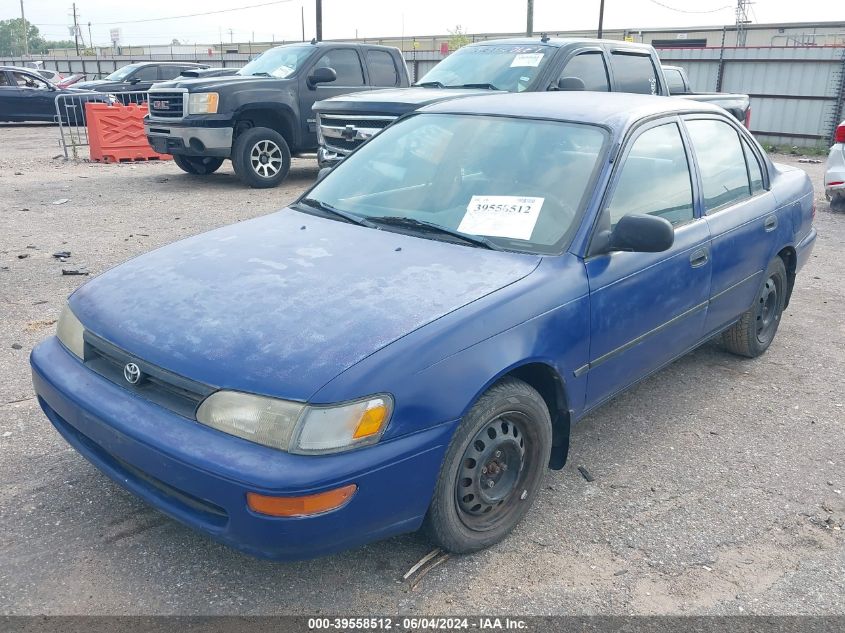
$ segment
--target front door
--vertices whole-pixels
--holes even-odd
[[[29,120],[53,121],[56,114],[55,99],[56,91],[49,82],[37,76],[23,72],[11,71],[10,75],[13,83],[17,84],[19,90],[18,97],[19,111]]]
[[[317,148],[316,127],[316,119],[312,107],[315,102],[342,94],[361,91],[368,89],[365,81],[362,61],[357,50],[352,48],[332,48],[318,57],[316,61],[303,75],[303,84],[299,92],[302,131],[303,135],[303,148]],[[310,87],[307,79],[315,69],[321,67],[331,68],[337,73],[337,78],[334,82],[318,84]]]
[[[621,217],[630,213],[658,215],[670,221],[675,227],[675,242],[668,251],[656,253],[609,252],[588,257],[585,264],[590,286],[590,318],[591,324],[590,363],[578,372],[587,372],[587,409],[596,406],[616,393],[694,346],[702,338],[709,294],[711,270],[709,251],[710,237],[706,220],[696,217],[690,163],[677,118],[654,122],[640,129],[629,143],[612,181],[609,199],[601,215],[599,229],[612,229]]]

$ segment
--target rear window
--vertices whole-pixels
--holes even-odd
[[[391,55],[385,51],[371,50],[367,52],[367,63],[372,85],[390,87],[398,85],[399,81],[399,76],[395,64]]]
[[[656,72],[650,56],[615,52],[612,55],[613,73],[617,91],[642,94],[658,95],[658,86]]]

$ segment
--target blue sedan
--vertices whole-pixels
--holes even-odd
[[[547,467],[561,468],[566,461],[571,425],[613,396],[718,334],[728,352],[756,358],[771,345],[797,276],[815,241],[813,187],[804,172],[772,163],[745,129],[720,108],[666,98],[623,94],[552,93],[472,97],[425,108],[392,125],[331,171],[290,207],[270,215],[195,236],[124,263],[79,288],[69,299],[56,333],[32,352],[33,380],[41,407],[62,437],[108,476],[174,518],[246,553],[280,559],[313,557],[423,527],[436,544],[453,552],[471,552],[503,540],[532,506]]]

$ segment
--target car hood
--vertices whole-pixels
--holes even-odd
[[[171,81],[158,82],[153,86],[152,90],[168,90],[177,88],[186,89],[190,92],[198,92],[218,88],[223,88],[233,85],[237,88],[265,87],[271,89],[280,89],[295,80],[270,77],[234,75],[225,75],[212,77],[181,77]]]
[[[99,89],[106,86],[113,86],[122,85],[122,82],[114,82],[102,79],[96,80],[81,81],[74,84],[74,88],[93,90]]]
[[[491,94],[502,94],[501,92],[483,89],[448,89],[412,87],[407,88],[375,90],[341,95],[317,102],[313,107],[316,112],[328,113],[379,112],[377,113],[400,115],[437,102],[464,97]]]
[[[86,328],[142,360],[212,386],[304,401],[337,375],[390,343],[440,317],[528,275],[539,264],[539,256],[492,251],[373,229],[287,210],[186,239],[126,262],[82,286],[70,299],[71,308]]]

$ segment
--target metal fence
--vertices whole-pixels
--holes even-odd
[[[108,95],[104,94],[95,96],[88,95],[62,94],[58,95],[55,100],[56,115],[55,119],[59,127],[59,141],[66,159],[71,158],[82,158],[81,154],[82,150],[90,145],[85,109],[85,103],[109,103],[113,105],[144,104],[148,99],[146,91],[133,91],[119,94],[117,101],[111,101]]]
[[[843,96],[845,92],[845,47],[764,47],[746,48],[658,49],[661,59],[665,63],[683,66],[687,70],[693,90],[701,92],[718,91],[750,94],[752,107],[751,128],[753,133],[763,142],[780,145],[823,146],[831,141],[836,127],[843,117]]]
[[[750,94],[752,106],[751,130],[764,142],[781,145],[822,146],[830,142],[836,126],[845,116],[843,101],[845,94],[845,47],[819,46],[820,47],[674,48],[658,49],[662,62],[686,67],[694,89],[701,92],[724,91]],[[41,57],[44,67],[64,73],[85,73],[91,78],[103,76],[129,63],[144,61],[167,60],[198,62],[220,67],[243,66],[251,57],[249,53],[202,53],[195,54],[130,55],[107,57]],[[440,51],[415,49],[403,52],[413,81],[417,80],[445,57]],[[3,58],[0,64],[21,64],[21,58]]]

